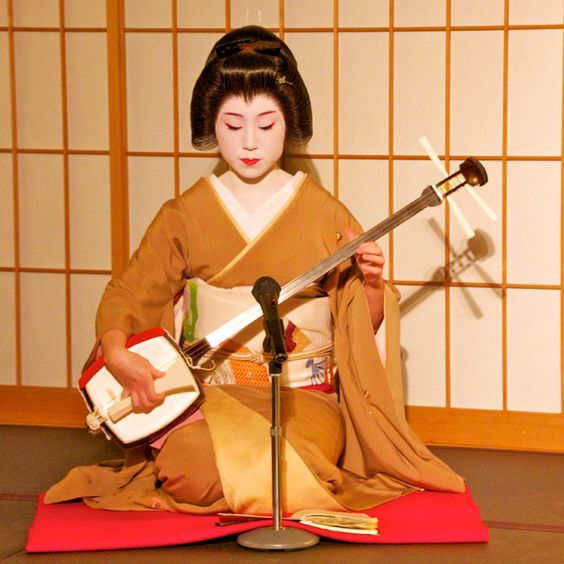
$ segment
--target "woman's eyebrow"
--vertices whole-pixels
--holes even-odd
[[[265,115],[269,115],[277,113],[277,110],[267,110],[269,111],[262,112],[258,114],[258,118]],[[224,112],[223,115],[239,117],[243,118],[244,116],[245,115],[233,112]]]

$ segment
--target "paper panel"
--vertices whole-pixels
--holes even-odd
[[[95,341],[95,319],[97,308],[106,285],[111,277],[104,275],[71,275],[71,320],[72,382],[76,387],[81,374],[83,366],[91,351]]]
[[[308,2],[303,2],[303,0],[285,0],[284,5],[285,27],[289,28],[296,27],[333,27],[333,0],[308,0]]]
[[[382,33],[342,33],[339,37],[339,153],[344,154],[388,154],[388,81],[389,77],[388,34]]]
[[[394,5],[394,25],[400,27],[445,26],[446,10],[445,0],[395,0]]]
[[[439,206],[431,208],[427,208],[394,230],[394,279],[429,281],[435,279],[444,265],[444,240],[436,232],[444,232],[444,206]],[[437,174],[433,164],[429,161],[395,161],[394,166],[394,212],[418,198],[425,187],[430,184],[436,182]]]
[[[219,176],[228,169],[223,159],[215,158],[188,157],[180,159],[179,168],[180,166],[180,193],[192,186],[199,178],[208,176],[213,173]]]
[[[62,109],[59,35],[55,33],[39,32],[17,32],[15,36],[16,86],[18,130],[18,146],[28,148],[62,148]]]
[[[3,204],[0,207],[0,266],[14,267],[14,210],[12,174],[12,155],[8,154],[0,154],[0,200]]]
[[[70,259],[72,268],[83,269],[111,269],[111,221],[110,198],[109,158],[105,156],[71,155],[69,159],[70,203]]]
[[[109,135],[107,63],[107,37],[105,33],[94,33],[71,33],[67,34],[68,123],[69,145],[72,149],[91,149],[107,150],[109,146]]]
[[[560,156],[562,148],[562,66],[563,36],[561,30],[518,30],[509,32],[508,125],[508,153],[512,155],[549,155]]]
[[[12,146],[12,130],[11,88],[9,55],[9,40],[7,32],[0,32],[0,76],[5,77],[0,82],[0,147],[4,148],[8,148]]]
[[[285,38],[298,62],[298,67],[309,93],[312,105],[313,117],[313,136],[307,147],[308,153],[334,153],[333,138],[334,101],[333,92],[333,37],[331,33],[287,33]]]
[[[169,0],[125,0],[125,23],[126,27],[154,28],[171,28],[172,24],[172,2]]]
[[[231,0],[231,28],[242,27],[246,25],[258,25],[268,28],[275,28],[279,26],[279,0]]]
[[[394,79],[394,154],[419,154],[421,151],[417,140],[423,135],[431,139],[435,150],[438,154],[444,154],[445,100],[444,88],[445,76],[445,33],[429,32],[396,32]]]
[[[0,317],[4,326],[6,329],[0,332],[0,366],[2,366],[2,370],[0,370],[0,385],[16,385],[17,381],[16,362],[16,336],[15,329],[16,325],[15,306],[15,274],[7,272],[0,272]]]
[[[339,193],[340,199],[351,211],[359,221],[365,230],[370,228],[388,217],[388,162],[384,160],[353,160],[341,159],[339,163]]]
[[[226,9],[225,0],[178,0],[178,6],[177,15],[178,26],[184,28],[203,28],[216,27],[225,28]]]
[[[335,196],[334,175],[334,163],[332,159],[311,159],[309,162],[312,167],[310,174],[328,191]]]
[[[0,0],[0,26],[4,27],[8,25],[8,17],[7,0]]]
[[[472,31],[470,32],[457,32],[452,34],[451,85],[451,153],[459,155],[502,155],[503,101],[503,31]]]
[[[137,248],[148,226],[160,208],[166,201],[174,196],[174,182],[173,159],[166,157],[130,157],[128,172],[129,177],[130,231],[130,248],[132,252]]]
[[[542,284],[560,284],[561,270],[561,164],[557,162],[509,162],[508,167],[507,210],[507,278],[509,283]]]
[[[18,0],[12,1],[13,9],[14,26],[37,27],[59,27],[59,0]]]
[[[503,25],[504,21],[504,0],[451,0],[451,24],[455,26]]]
[[[560,296],[558,291],[509,289],[507,293],[507,343],[508,347],[507,371],[508,409],[518,411],[560,413],[562,409],[561,400],[561,366],[562,340],[560,314]]]
[[[487,288],[451,288],[451,325],[450,348],[451,370],[451,406],[458,408],[489,409],[498,410],[503,408],[502,327],[502,302],[500,292]]]
[[[33,386],[66,387],[67,379],[66,355],[65,284],[64,274],[21,273],[21,316],[22,362],[22,384]]]
[[[69,27],[100,27],[105,28],[107,24],[106,19],[106,0],[65,0],[64,4],[65,8],[65,24]]]
[[[370,2],[366,2],[366,0],[347,0],[347,2],[339,1],[339,27],[389,27],[389,0],[374,0]]]
[[[497,221],[492,221],[465,188],[460,190],[448,199],[455,202],[475,232],[475,236],[469,239],[450,207],[450,215],[451,273],[455,281],[500,284],[502,280],[502,192],[501,163],[492,161],[482,161],[488,175],[488,182],[482,187],[475,188],[475,192],[490,208],[498,217]],[[450,168],[452,172],[459,168],[461,162],[453,161]]]
[[[170,34],[156,33],[129,33],[126,38],[127,48],[127,98],[128,148],[132,151],[169,151],[173,149],[173,116],[172,43]]]
[[[529,0],[511,0],[509,3],[509,25],[530,24],[560,24],[564,23],[564,4],[563,0],[536,0],[532,2]]]
[[[349,209],[360,223],[364,231],[370,229],[388,217],[388,161],[376,160],[339,160],[339,198]],[[383,276],[388,277],[389,265],[389,237],[386,235],[378,241],[384,253],[386,260]]]
[[[203,69],[207,58],[215,43],[222,35],[213,33],[189,33],[178,35],[178,73],[179,95],[179,144],[182,151],[194,151],[191,141],[190,110],[193,89],[196,81]]]
[[[19,196],[20,256],[21,266],[28,267],[63,268],[65,263],[64,232],[65,226],[64,203],[63,161],[61,155],[33,154],[20,154],[18,159],[19,177]]]
[[[402,335],[401,340],[405,398],[406,405],[412,405],[442,407],[446,405],[445,353],[444,292],[443,288],[408,286],[398,286],[403,298],[400,303],[402,315]]]
[[[292,174],[294,174],[299,171],[309,174],[329,192],[334,195],[334,166],[333,159],[326,159],[302,157],[289,157],[284,159],[284,164],[283,169]]]

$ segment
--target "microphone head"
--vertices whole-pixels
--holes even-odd
[[[272,278],[268,276],[264,276],[258,279],[257,279],[253,286],[252,293],[253,297],[258,300],[259,297],[268,294],[274,295],[277,299],[280,293],[281,288],[277,281]]]

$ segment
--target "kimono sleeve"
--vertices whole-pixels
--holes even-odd
[[[188,273],[187,227],[184,215],[185,211],[177,200],[171,200],[163,205],[147,230],[139,247],[132,256],[124,272],[109,283],[104,293],[97,313],[96,324],[96,333],[98,338],[111,329],[121,330],[128,336],[143,330],[160,325],[167,307],[171,304],[174,297],[184,286]]]

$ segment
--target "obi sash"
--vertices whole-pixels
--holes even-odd
[[[332,383],[334,369],[333,350],[333,329],[328,297],[320,293],[319,288],[311,287],[280,305],[280,313],[285,329],[285,338],[289,361],[284,363],[281,385],[291,387],[305,387]],[[183,319],[181,333],[185,342],[190,342],[207,335],[246,309],[256,304],[249,285],[226,289],[212,286],[199,279],[190,279],[186,285],[183,298]],[[261,320],[257,320],[227,342],[202,365],[209,370],[203,381],[210,384],[269,385],[267,364],[270,359],[268,354],[263,353],[263,343],[265,336]]]

